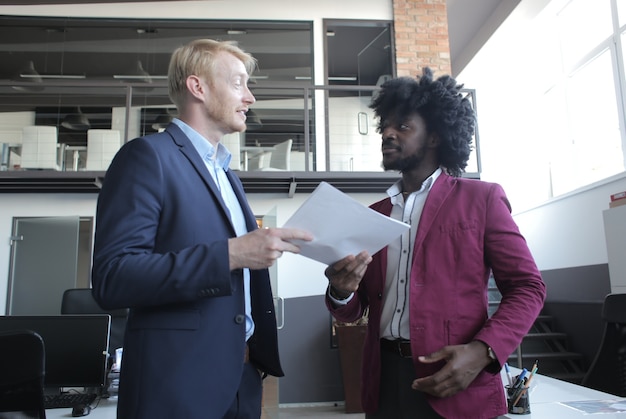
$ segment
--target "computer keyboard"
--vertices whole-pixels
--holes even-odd
[[[70,393],[50,394],[46,394],[44,397],[44,405],[46,409],[57,408],[71,408],[80,404],[89,405],[98,397],[95,393],[80,393],[68,392]]]

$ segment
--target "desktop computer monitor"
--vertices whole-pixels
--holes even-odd
[[[44,341],[45,355],[45,374],[44,383],[46,390],[53,391],[68,387],[77,387],[94,388],[101,392],[106,386],[106,371],[110,325],[110,315],[102,314],[100,315],[58,315],[36,316],[0,316],[0,331],[19,330],[31,330],[38,333]]]

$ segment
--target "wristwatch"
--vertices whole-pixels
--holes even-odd
[[[490,346],[488,346],[487,349],[487,354],[489,358],[493,361],[497,361],[497,358],[494,352]]]

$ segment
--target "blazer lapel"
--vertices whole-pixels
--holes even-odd
[[[418,254],[418,250],[422,245],[425,238],[433,224],[435,218],[457,183],[456,179],[443,173],[438,178],[429,193],[421,215],[417,231],[414,249],[414,256]]]
[[[203,180],[213,197],[219,204],[227,220],[230,220],[230,213],[222,197],[218,187],[209,172],[204,162],[191,142],[175,123],[170,123],[166,129],[166,132],[170,135],[182,154],[186,157],[196,172]]]

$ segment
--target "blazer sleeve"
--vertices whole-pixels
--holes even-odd
[[[487,208],[485,234],[485,261],[491,269],[502,298],[497,310],[488,320],[475,337],[491,346],[497,357],[501,366],[520,343],[533,324],[542,309],[546,293],[545,286],[533,257],[510,212],[510,205],[502,187],[492,183],[487,196]]]

